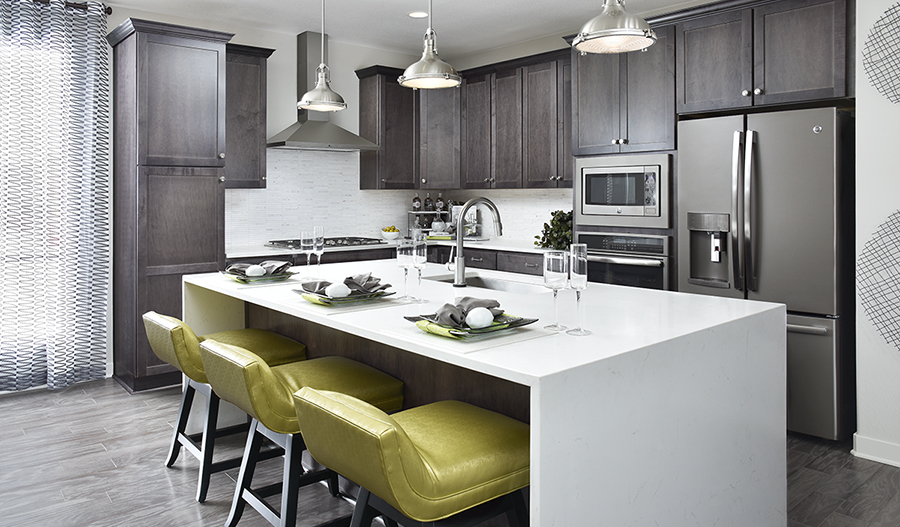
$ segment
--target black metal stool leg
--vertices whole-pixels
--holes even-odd
[[[217,421],[220,398],[210,389],[207,394],[206,416],[201,444],[201,453],[198,485],[197,494],[197,501],[201,503],[205,501],[212,471],[213,457],[215,442],[217,434]]]
[[[527,505],[525,504],[524,497],[521,490],[517,490],[509,495],[512,501],[512,509],[507,512],[507,517],[510,527],[527,527],[529,524],[529,513]]]
[[[243,494],[245,490],[250,488],[258,457],[262,441],[262,435],[256,432],[260,423],[254,418],[251,422],[241,467],[236,485],[235,493],[230,513],[226,523],[226,527],[235,527],[242,515],[245,504]]]
[[[300,479],[303,474],[302,459],[302,453],[305,446],[299,433],[287,437],[284,452],[283,483],[283,489],[281,503],[280,523],[282,527],[295,527],[296,521],[300,483]]]
[[[371,507],[368,503],[370,495],[369,491],[361,487],[357,499],[351,522],[350,527],[370,527],[373,521],[378,514],[376,510]]]
[[[166,462],[166,467],[171,467],[176,460],[181,450],[181,443],[179,439],[180,435],[184,434],[189,417],[195,392],[196,390],[188,382],[184,389],[178,412],[177,420]]]

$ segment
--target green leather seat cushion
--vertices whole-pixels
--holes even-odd
[[[411,518],[422,522],[437,521],[529,485],[529,426],[511,418],[460,401],[442,401],[403,411],[390,416],[366,403],[341,394],[304,388],[294,395],[294,402],[302,424],[304,439],[310,452],[319,462],[361,485]]]

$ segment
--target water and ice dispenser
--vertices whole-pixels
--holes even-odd
[[[690,271],[688,283],[710,287],[727,288],[731,286],[729,279],[729,246],[730,218],[729,214],[702,213],[689,213],[687,215],[688,230],[690,237]]]

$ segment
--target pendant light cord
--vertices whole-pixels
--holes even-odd
[[[429,32],[433,32],[432,10],[432,0],[429,0],[429,14],[428,18]]]
[[[321,55],[321,59],[320,63],[324,65],[324,58],[325,36],[324,32],[325,30],[325,0],[322,0],[322,21],[321,44],[321,50],[320,48]]]

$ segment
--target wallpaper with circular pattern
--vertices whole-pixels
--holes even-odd
[[[857,267],[858,289],[863,308],[881,336],[900,352],[900,210],[893,213],[885,222],[878,227],[872,238],[867,241],[861,253]]]
[[[893,103],[900,104],[900,2],[887,10],[879,20],[870,29],[864,45],[862,64],[870,83],[884,96]]]

